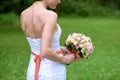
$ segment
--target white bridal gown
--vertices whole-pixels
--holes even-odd
[[[41,62],[38,75],[38,80],[66,80],[66,69],[65,65],[51,60],[49,60],[45,58],[44,57],[41,61]],[[27,39],[29,43],[31,49],[31,53],[32,52],[36,54],[40,54],[40,47],[41,39],[37,38],[39,39],[33,39],[29,37],[27,37]],[[27,80],[34,80],[35,69],[35,65],[34,58],[35,56],[31,54],[30,60],[27,72]],[[52,42],[52,48],[56,51],[60,50],[60,46],[59,41],[61,34],[61,29],[59,25],[57,25],[58,29],[56,33],[54,34]],[[63,55],[61,54],[57,54],[61,56]]]

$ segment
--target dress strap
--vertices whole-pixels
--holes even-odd
[[[40,66],[41,59],[43,59],[43,56],[40,54],[38,55],[33,52],[32,51],[32,55],[34,55],[35,56],[34,61],[36,65],[35,66],[35,71],[34,80],[38,80],[38,74]],[[55,52],[58,54],[62,54],[62,52],[63,51],[59,50]]]

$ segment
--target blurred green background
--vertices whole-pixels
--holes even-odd
[[[56,10],[56,12],[61,16],[70,14],[68,15],[76,15],[84,17],[93,16],[120,16],[120,0],[66,0],[68,1],[64,0],[61,0],[61,3]],[[1,0],[0,3],[1,4],[0,7],[0,13],[6,13],[13,12],[17,14],[20,14],[22,10],[23,10],[32,4],[34,0]]]
[[[119,38],[120,32],[120,1],[118,0],[66,0],[68,1],[64,0],[60,1],[62,2],[55,11],[59,14],[58,22],[62,28],[61,45],[64,45],[66,39],[69,34],[75,32],[82,33],[91,38],[94,44],[95,49],[92,55],[87,59],[83,59],[79,62],[75,62],[72,64],[67,66],[67,80],[118,80],[120,79],[119,74],[120,76],[120,57],[119,59],[120,53],[119,55],[120,49],[120,36]],[[30,54],[30,50],[29,45],[21,29],[20,20],[20,12],[29,6],[33,3],[33,0],[3,0],[1,1],[0,2],[0,53],[0,80],[25,80],[26,78],[26,73],[29,61]]]

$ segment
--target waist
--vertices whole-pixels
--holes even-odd
[[[43,56],[39,53],[34,52],[36,51],[30,51],[33,53],[31,55],[35,57],[36,56]],[[55,53],[60,55],[63,56],[63,55],[61,50],[55,50]]]
[[[40,54],[40,47],[34,46],[31,47],[31,52],[35,53],[36,54]],[[52,49],[55,51],[59,51],[60,50],[60,46],[55,46],[53,47],[52,45]]]
[[[32,54],[39,55],[40,55],[40,51],[36,50],[31,50]],[[59,50],[53,50],[57,53],[55,54],[62,54],[62,52],[59,48]]]

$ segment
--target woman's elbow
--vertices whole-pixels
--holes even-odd
[[[52,53],[53,50],[50,48],[45,49],[41,50],[41,54],[43,57],[47,57],[50,53]]]

